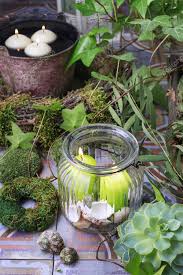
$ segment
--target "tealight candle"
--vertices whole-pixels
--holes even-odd
[[[5,42],[6,47],[10,48],[8,49],[20,50],[24,49],[32,42],[31,39],[24,35],[20,34],[19,35],[18,29],[15,29],[15,34],[9,37]]]
[[[52,49],[48,44],[41,42],[37,42],[39,41],[35,42],[34,42],[30,44],[26,47],[24,51],[27,56],[32,57],[42,57],[47,55],[51,53]]]
[[[45,28],[45,26],[42,26],[42,29],[34,33],[31,38],[32,41],[35,42],[38,40],[39,40],[39,42],[47,43],[48,44],[52,43],[57,39],[57,35],[53,32]]]

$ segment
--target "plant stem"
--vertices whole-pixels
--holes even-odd
[[[110,14],[102,3],[99,2],[101,1],[95,0],[95,2],[103,8],[107,16],[113,21],[115,21],[115,18],[110,15]]]

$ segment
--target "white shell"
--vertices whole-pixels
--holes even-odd
[[[114,209],[105,201],[101,201],[99,202],[94,202],[92,203],[91,212],[91,216],[98,220],[102,220],[107,219],[114,213]]]
[[[31,40],[34,42],[39,42],[37,41],[49,44],[54,42],[57,38],[57,35],[53,32],[49,30],[45,29],[46,30],[40,30],[36,32],[32,35]]]
[[[5,42],[6,47],[10,49],[19,50],[25,49],[30,43],[31,45],[31,39],[24,35],[20,34],[17,34],[10,36]]]
[[[69,220],[74,223],[77,223],[80,219],[81,215],[81,211],[80,207],[78,207],[75,205],[70,205],[68,209],[67,211],[66,209],[66,215]]]
[[[40,57],[45,56],[51,53],[52,49],[48,44],[44,43],[37,43],[36,42],[29,44],[25,49],[25,54],[30,57]]]
[[[125,207],[123,208],[114,214],[114,223],[118,223],[117,224],[122,222],[127,219],[130,211],[130,208],[129,207]]]

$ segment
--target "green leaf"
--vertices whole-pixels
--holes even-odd
[[[136,252],[140,254],[141,255],[146,255],[150,254],[153,250],[153,239],[152,241],[149,237],[148,239],[145,239],[140,242],[137,243],[134,248]]]
[[[132,4],[133,8],[135,8],[143,18],[145,18],[148,7],[154,0],[134,0]]]
[[[31,107],[33,107],[33,109],[41,111],[58,111],[63,109],[63,107],[59,101],[55,100],[56,101],[49,105],[45,105],[39,104],[41,105],[36,104],[38,105],[35,104]]]
[[[147,228],[149,224],[148,221],[144,215],[139,213],[135,213],[135,214],[132,221],[133,221],[133,225],[136,230],[143,231]]]
[[[116,123],[120,126],[122,126],[121,120],[117,113],[116,112],[112,107],[113,106],[109,106],[109,108],[108,109],[112,117]]]
[[[138,40],[141,41],[150,41],[154,40],[155,36],[155,34],[151,31],[145,31],[147,32],[142,32],[139,37]]]
[[[173,38],[180,42],[183,42],[183,25],[177,25],[179,26],[175,26],[174,28],[163,28],[163,32],[168,35],[172,36]]]
[[[162,275],[163,272],[166,266],[167,265],[163,265],[154,275]]]
[[[138,253],[133,253],[135,254],[131,256],[130,260],[125,269],[131,274],[134,275],[144,275],[146,274],[142,271],[144,270],[141,270],[140,266],[141,262],[141,258],[140,255],[136,254]]]
[[[157,250],[162,251],[166,250],[166,249],[170,248],[171,244],[169,240],[167,239],[160,238],[160,240],[159,238],[156,242],[155,240],[155,244],[154,244]]]
[[[153,266],[156,271],[159,267],[160,269],[161,264],[161,260],[160,259],[159,254],[154,248],[153,252],[148,255],[144,257],[144,262],[150,262]]]
[[[93,27],[92,30],[87,34],[90,36],[97,36],[95,35],[101,34],[101,35],[106,33],[110,33],[110,31],[108,27],[102,26],[104,27]]]
[[[77,61],[81,59],[88,51],[96,48],[96,39],[94,37],[87,35],[85,35],[81,37],[74,50],[67,66],[67,68],[68,68]]]
[[[119,8],[125,1],[126,0],[116,0],[117,7]]]
[[[136,59],[134,55],[132,54],[134,53],[128,52],[130,53],[126,53],[121,55],[113,55],[109,56],[119,61],[125,61],[130,62],[135,60]]]
[[[181,145],[174,145],[174,147],[178,148],[183,154],[183,146]]]
[[[136,102],[135,104],[134,100],[130,94],[128,94],[127,97],[126,97],[132,108],[137,117],[143,122],[145,122],[145,120],[143,116],[136,105]]]
[[[153,19],[153,23],[154,22],[158,25],[164,27],[171,27],[172,25],[171,21],[171,17],[167,15],[159,15],[161,16],[157,16]]]
[[[149,178],[149,181],[152,187],[155,194],[156,201],[159,202],[165,202],[165,200],[159,189],[155,186],[151,180]]]
[[[142,233],[136,232],[134,233],[127,233],[125,236],[123,241],[124,245],[125,245],[130,248],[135,248],[136,244],[137,244],[144,240],[144,234]]]
[[[90,67],[90,66],[97,55],[103,51],[103,49],[99,47],[96,47],[96,48],[88,50],[88,51],[83,52],[81,58],[80,58],[83,63],[86,67]]]
[[[112,82],[112,79],[109,77],[101,74],[93,71],[91,74],[92,76],[93,77],[99,80],[103,81]]]
[[[96,13],[96,9],[94,4],[93,1],[89,0],[85,0],[85,3],[80,3],[74,4],[74,7],[82,13],[82,15],[86,16],[90,16]]]
[[[113,90],[116,100],[119,100],[117,101],[120,113],[122,114],[123,110],[123,102],[121,96],[119,92],[116,88],[117,87],[113,86]]]
[[[20,127],[13,122],[11,123],[12,129],[12,136],[6,136],[7,140],[11,143],[11,148],[14,149],[20,148],[25,149],[31,148],[32,147],[32,143],[35,135],[36,134],[32,132],[26,133],[24,133],[20,128]]]
[[[136,118],[136,114],[135,114],[131,116],[125,123],[123,127],[125,130],[129,130],[133,125],[135,122]]]
[[[172,219],[168,221],[168,226],[171,231],[177,231],[181,225],[181,222],[175,219]]]
[[[139,161],[144,162],[153,162],[166,161],[167,159],[164,155],[160,154],[162,155],[140,155],[139,157]]]
[[[145,126],[143,122],[142,124],[142,128],[144,133],[150,141],[156,145],[158,145],[158,142],[157,141],[147,128]]]
[[[61,128],[65,130],[66,131],[71,131],[82,126],[87,125],[88,125],[87,117],[84,105],[83,103],[80,103],[73,109],[72,110],[68,109],[64,109],[62,112],[62,114],[64,121],[61,125]]]

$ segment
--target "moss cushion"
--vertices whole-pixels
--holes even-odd
[[[21,177],[17,178],[12,182],[14,184],[5,184],[1,190],[0,188],[0,222],[9,228],[18,230],[31,232],[36,231],[42,231],[48,228],[54,221],[57,213],[58,205],[58,201],[57,192],[54,186],[50,182],[49,180],[36,178],[25,178]],[[30,208],[26,209],[21,206],[21,202],[24,200],[28,200],[30,199],[34,200],[36,204],[34,208]]]
[[[15,149],[5,153],[4,157],[0,160],[0,180],[2,183],[6,182],[10,182],[17,177],[31,177],[35,176],[38,171],[40,170],[41,164],[40,158],[37,152],[33,151],[30,156],[30,149]]]

